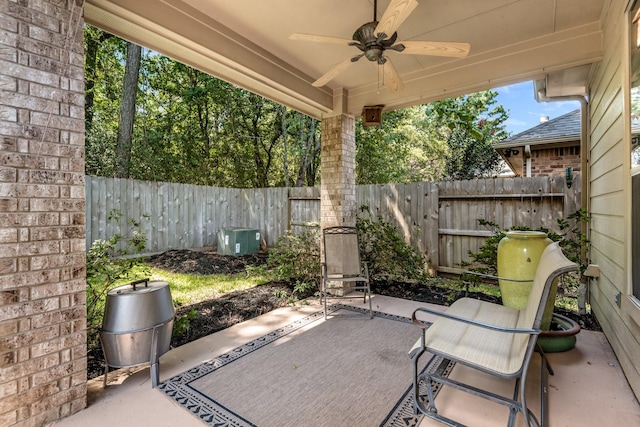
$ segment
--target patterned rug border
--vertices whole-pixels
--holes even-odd
[[[210,426],[223,427],[258,427],[189,385],[194,381],[215,371],[295,331],[324,318],[324,311],[318,311],[284,326],[234,349],[213,359],[166,380],[159,384],[158,389]],[[385,419],[380,425],[381,427],[414,426],[418,424],[423,416],[413,414],[412,386],[409,386]],[[373,316],[405,323],[411,323],[411,318],[375,311]],[[345,310],[367,314],[367,309],[340,304],[334,304],[329,307],[331,313],[341,310]],[[437,363],[429,363],[423,371],[436,369],[443,361]],[[450,365],[446,368],[449,372],[453,366],[453,362],[445,361]],[[426,385],[420,384],[421,389]]]

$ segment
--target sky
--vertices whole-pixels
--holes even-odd
[[[565,101],[538,103],[534,97],[533,82],[529,81],[512,85],[494,88],[499,94],[497,98],[498,103],[502,104],[509,112],[509,118],[506,122],[507,131],[512,135],[520,133],[540,124],[540,117],[547,116],[553,119],[581,107],[579,101]]]

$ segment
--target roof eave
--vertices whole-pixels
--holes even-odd
[[[498,142],[491,145],[496,149],[502,149],[520,147],[527,145],[535,146],[542,145],[547,145],[567,143],[575,142],[579,144],[580,142],[580,134],[554,138],[549,138],[534,140],[520,140],[506,143],[504,142]]]

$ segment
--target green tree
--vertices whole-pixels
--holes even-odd
[[[418,106],[384,113],[381,124],[375,127],[364,127],[359,119],[356,128],[356,180],[358,184],[364,184],[413,182],[427,180],[438,180],[443,177],[447,147],[443,140],[436,138],[436,134],[434,124],[430,122],[425,114],[425,106]]]
[[[298,186],[319,184],[321,139],[319,121],[146,49],[140,57],[137,90],[123,88],[127,63],[127,42],[88,25],[85,29],[86,122],[86,172],[91,175],[128,177],[138,179],[234,187]],[[358,184],[439,180],[446,178],[467,178],[490,173],[499,159],[490,144],[505,134],[502,125],[507,116],[501,106],[495,106],[495,93],[491,91],[385,113],[380,127],[363,127],[359,120],[356,127],[356,178]],[[118,150],[119,115],[123,96],[137,95],[127,111],[136,113],[127,138],[120,136],[129,143]],[[117,159],[126,160],[118,167]],[[126,163],[126,173],[121,166]]]
[[[136,102],[138,90],[139,73],[141,61],[141,46],[128,41],[127,48],[125,70],[123,82],[122,98],[120,104],[118,130],[116,146],[116,176],[122,178],[128,178],[131,156],[134,125],[136,113]]]
[[[497,91],[486,91],[414,107],[384,113],[382,123],[375,127],[363,127],[360,120],[356,128],[356,180],[358,184],[398,182],[435,181],[445,179],[467,179],[495,174],[501,166],[500,157],[491,144],[507,136],[504,125],[508,116],[502,105],[496,105]]]
[[[121,95],[124,72],[126,42],[121,39],[86,24],[84,33],[85,43],[85,80],[87,84],[85,88],[85,119],[86,129],[85,146],[86,172],[92,175],[115,176],[115,144],[117,133],[119,104]]]
[[[504,124],[508,117],[508,113],[501,104],[497,105],[497,91],[490,90],[448,99],[427,104],[426,113],[436,126],[438,137],[445,140],[450,150],[446,165],[446,176],[451,179],[471,179],[476,177],[489,176],[498,172],[501,164],[499,155],[491,144],[508,137]]]
[[[114,176],[127,176],[132,178],[239,187],[265,186],[284,181],[284,159],[287,154],[294,163],[289,166],[292,171],[298,171],[300,158],[304,160],[302,177],[317,170],[318,161],[309,158],[320,150],[299,148],[300,156],[294,155],[299,145],[291,143],[292,153],[285,153],[283,134],[289,128],[297,134],[291,136],[291,142],[303,134],[312,144],[318,140],[288,125],[289,120],[298,120],[298,113],[285,114],[281,106],[146,49],[141,58],[139,72],[130,73],[139,79],[136,102],[122,102],[123,96],[136,96],[136,90],[124,89],[125,73],[127,62],[127,42],[86,25],[85,42],[89,54],[85,66],[88,84],[87,99],[86,172],[91,175]],[[120,109],[127,106],[126,118],[135,111],[135,118],[127,123],[119,118]],[[120,128],[121,134],[118,146],[118,132]]]
[[[139,123],[142,130],[134,150],[137,159],[135,175],[141,178],[153,176],[153,179],[207,185],[230,185],[225,167],[225,161],[230,155],[225,134],[225,123],[228,119],[227,104],[232,85],[160,55],[151,55],[143,65],[142,85],[145,89],[145,99],[138,110]]]
[[[287,115],[287,134],[291,135],[292,143],[289,144],[289,148],[285,154],[287,158],[291,158],[293,164],[298,166],[293,185],[297,187],[319,185],[320,153],[321,147],[320,122],[313,118],[298,112],[288,110]]]
[[[87,132],[90,132],[93,120],[94,110],[95,86],[98,81],[100,56],[98,55],[102,52],[101,46],[108,40],[114,36],[101,30],[91,26],[87,26],[84,33],[85,49],[85,56],[84,54],[85,63],[85,128]]]

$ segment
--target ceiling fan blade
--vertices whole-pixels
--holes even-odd
[[[400,76],[397,71],[397,70],[389,58],[385,57],[386,60],[384,64],[378,65],[383,67],[383,82],[384,86],[389,88],[392,92],[396,92],[403,89],[404,85]]]
[[[405,46],[401,53],[406,54],[423,55],[440,56],[458,58],[463,58],[467,56],[470,49],[470,43],[446,42],[414,41],[402,41],[397,43]]]
[[[316,42],[329,43],[335,44],[348,45],[354,42],[353,40],[333,37],[327,36],[317,35],[298,33],[294,33],[289,36],[289,40],[295,40]]]
[[[374,32],[375,36],[383,32],[387,38],[394,34],[400,26],[418,5],[417,0],[392,0],[379,21]]]
[[[335,66],[322,76],[314,82],[313,81],[312,86],[317,87],[321,87],[323,86],[347,68],[354,62],[351,57],[343,61]]]

